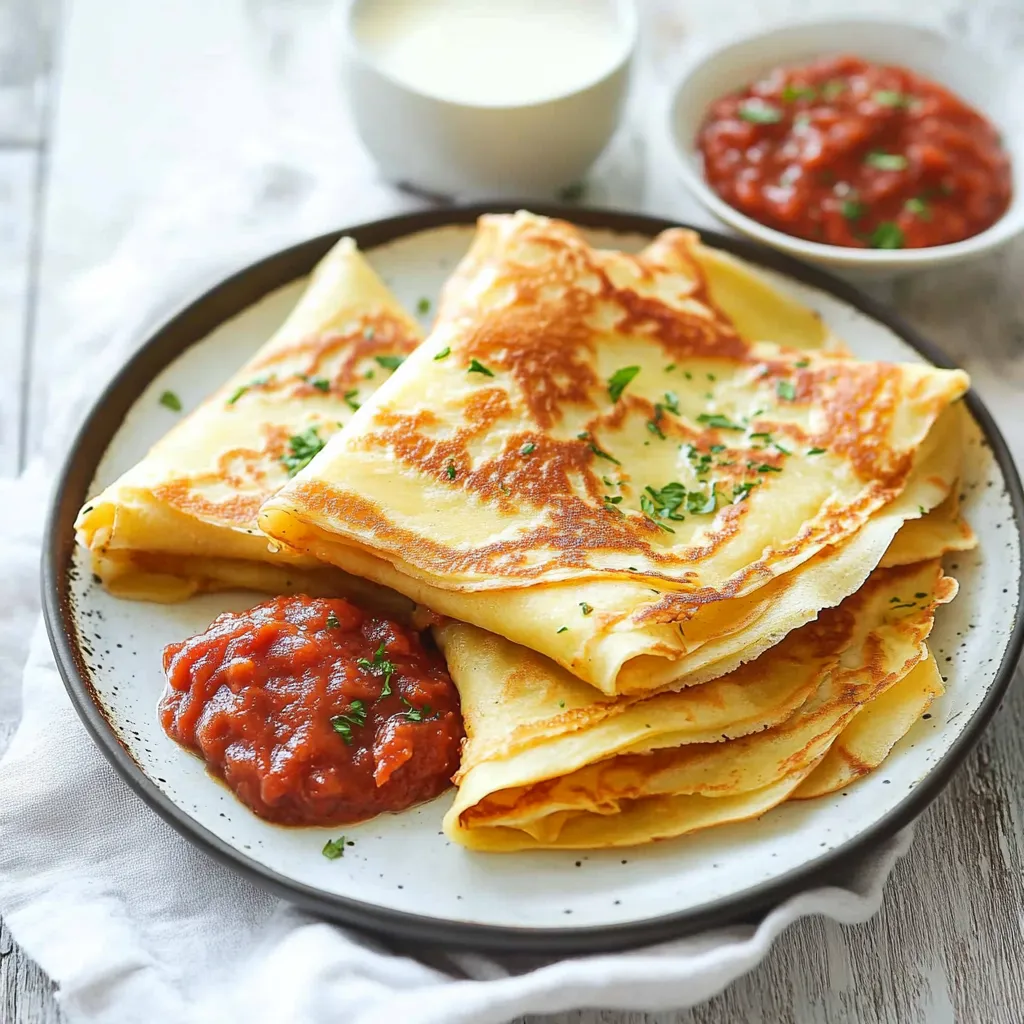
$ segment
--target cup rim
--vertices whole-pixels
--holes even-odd
[[[476,111],[499,111],[526,110],[561,101],[588,91],[613,77],[629,64],[635,54],[639,33],[638,0],[607,0],[613,10],[625,44],[619,57],[605,71],[577,86],[544,98],[525,102],[485,103],[457,100],[420,89],[397,77],[383,67],[366,46],[362,44],[355,29],[355,22],[358,9],[375,0],[346,0],[341,23],[344,42],[350,56],[360,61],[393,86],[410,94],[441,105]]]

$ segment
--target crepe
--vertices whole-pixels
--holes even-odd
[[[282,543],[396,589],[437,612],[484,627],[546,655],[608,694],[654,689],[755,656],[802,622],[856,590],[880,558],[904,521],[922,516],[948,496],[958,473],[959,439],[939,417],[968,386],[965,374],[926,366],[859,362],[839,353],[804,350],[744,338],[707,298],[707,287],[692,272],[692,236],[670,231],[639,256],[593,250],[566,224],[524,214],[482,218],[476,242],[450,284],[431,338],[396,373],[309,468],[265,504],[259,525]],[[758,631],[723,650],[694,651],[721,634],[700,621],[735,622],[737,612],[721,613],[723,603],[748,599],[759,607],[742,612]],[[809,583],[769,601],[754,594],[827,552]]]
[[[904,737],[928,709],[936,697],[944,693],[942,679],[933,655],[929,656],[884,693],[861,708],[851,722],[842,731],[819,764],[791,795],[795,799],[806,799],[825,795],[845,788],[881,765],[898,741]]]
[[[880,562],[881,566],[890,566],[911,564],[929,557],[972,549],[977,546],[977,538],[970,526],[960,513],[960,496],[955,486],[948,497],[938,506],[922,517],[907,522],[896,536]]]
[[[447,623],[436,632],[459,690],[467,734],[455,803],[444,820],[448,837],[472,848],[499,851],[541,847],[583,848],[634,844],[756,815],[791,795],[825,763],[838,736],[871,759],[889,750],[876,734],[871,742],[846,731],[852,721],[895,723],[887,735],[898,738],[903,722],[886,707],[874,716],[873,706],[905,679],[910,692],[921,687],[911,671],[928,657],[926,642],[937,606],[952,600],[957,588],[935,560],[912,566],[876,570],[860,591],[737,672],[703,685],[641,699],[593,700],[593,691],[542,658],[466,625]]]
[[[819,314],[772,286],[762,273],[753,270],[740,260],[722,251],[704,246],[696,232],[685,229],[673,229],[662,233],[642,254],[647,262],[689,275],[697,282],[694,294],[722,320],[727,322],[747,341],[783,341],[787,347],[800,349],[823,348],[835,353],[846,353],[845,345],[835,336]]]
[[[159,441],[144,459],[85,505],[76,522],[78,540],[92,551],[94,569],[106,587],[118,596],[173,602],[203,591],[239,586],[281,594],[301,591],[359,596],[380,602],[382,591],[301,553],[269,542],[256,523],[257,509],[342,425],[422,338],[419,326],[401,308],[350,239],[343,239],[320,261],[296,307],[273,337],[221,388]]]

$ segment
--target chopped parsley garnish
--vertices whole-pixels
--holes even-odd
[[[346,745],[351,745],[353,741],[352,729],[364,726],[366,721],[366,709],[364,704],[361,700],[355,699],[351,701],[347,711],[331,718],[330,722],[334,731],[340,735]]]
[[[623,501],[622,495],[614,496],[604,495],[603,500],[606,504],[617,505]]]
[[[160,396],[159,403],[170,410],[176,412],[182,412],[182,404],[180,399],[176,393],[166,389]]]
[[[815,447],[810,449],[805,454],[809,456],[822,454],[826,452],[826,449],[819,447]]]
[[[528,442],[520,448],[520,454],[524,456],[528,455],[535,451],[536,447],[535,443],[531,442]]]
[[[901,154],[893,154],[880,151],[873,151],[866,154],[865,161],[868,165],[880,170],[889,171],[897,171],[905,169],[908,164],[907,158]]]
[[[742,431],[746,428],[730,420],[725,416],[721,414],[710,414],[704,413],[697,416],[697,421],[711,428],[729,430]]]
[[[684,378],[689,381],[693,379],[693,374],[689,371],[684,371]]]
[[[796,393],[795,387],[792,382],[785,380],[781,380],[777,382],[776,391],[779,398],[788,401],[795,401]]]
[[[793,365],[797,368],[805,368],[810,365],[810,360],[805,358],[798,361]]]
[[[778,467],[767,464],[762,464],[757,467],[757,472],[761,473],[772,472],[778,473],[782,472],[781,467]]]
[[[925,200],[919,197],[914,197],[905,201],[904,210],[925,221],[931,220],[931,210]]]
[[[894,222],[883,222],[876,227],[869,240],[872,247],[882,249],[898,249],[904,247],[904,234],[901,228]]]
[[[793,453],[787,449],[776,441],[771,441],[770,443],[772,447],[773,447],[782,454],[788,456]]]
[[[749,494],[753,487],[757,485],[758,481],[750,481],[734,485],[732,497],[732,502],[735,504],[745,499]]]
[[[494,377],[494,373],[488,368],[479,362],[476,358],[470,360],[470,365],[467,372],[476,372],[490,377]]]
[[[616,465],[621,465],[621,462],[615,457],[599,448],[591,439],[588,446],[592,453],[596,456],[611,462]],[[587,439],[589,435],[583,434],[580,439]]]
[[[557,631],[556,629],[556,634],[560,634],[568,630],[568,627],[563,625]]]
[[[848,220],[854,221],[860,218],[865,211],[865,206],[861,201],[848,199],[842,202],[840,209],[843,217]]]
[[[382,698],[390,695],[392,691],[391,686],[391,678],[396,670],[396,665],[385,656],[386,642],[382,641],[374,653],[372,660],[364,658],[357,659],[356,665],[374,675],[383,677],[383,684],[380,696]]]
[[[896,90],[878,90],[872,93],[872,99],[877,103],[881,105],[896,108],[898,107],[903,108],[909,107],[912,97]]]
[[[591,614],[593,610],[592,606],[585,602],[580,602],[579,606],[581,609],[583,616],[587,616]]]
[[[764,124],[770,124],[777,123],[783,119],[783,113],[778,108],[762,102],[747,101],[741,105],[738,111],[738,115],[741,119],[751,123]]]
[[[375,375],[375,371],[370,367],[363,375],[363,379],[369,380],[374,379]]]
[[[405,357],[398,355],[378,355],[373,358],[382,367],[394,371],[405,361]]]
[[[925,592],[918,592],[914,594],[915,599],[919,599],[918,600],[926,598],[929,595]]]
[[[641,371],[639,366],[622,367],[618,370],[609,378],[607,386],[609,396],[612,402],[617,402],[621,396],[625,388],[637,375]]]
[[[246,384],[241,385],[236,388],[228,399],[226,405],[234,405],[246,392],[253,388],[262,386],[267,384],[271,378],[267,376],[256,378]]]
[[[439,361],[447,357],[451,352],[450,346],[446,346],[433,356],[434,361]]]
[[[335,860],[343,857],[345,846],[355,846],[354,841],[349,840],[343,835],[336,839],[327,841],[322,850],[322,855],[329,860]]]
[[[445,469],[446,474],[449,480],[455,480],[456,476],[456,469],[453,462],[449,461]]]
[[[772,439],[772,436],[770,432],[753,432],[748,435],[750,439],[763,439],[766,443],[770,443]]]
[[[640,495],[640,504],[642,512],[646,518],[665,532],[675,533],[674,529],[659,521],[657,510],[651,498],[646,494]]]
[[[326,628],[333,629],[340,629],[340,622],[332,609],[329,613],[326,619]]]
[[[641,496],[641,506],[650,516],[680,521],[686,519],[683,513],[696,514],[709,514],[715,510],[717,503],[717,495],[713,486],[709,493],[700,490],[688,491],[681,482],[671,482],[659,490],[647,485],[645,489],[647,493]]]
[[[289,440],[290,453],[282,456],[280,460],[287,470],[289,477],[293,477],[309,464],[316,455],[324,448],[326,441],[319,437],[317,426],[312,426],[300,434],[292,436]]]
[[[357,389],[352,389],[343,393],[343,400],[354,412],[360,408],[360,404],[356,399],[359,393]]]
[[[846,82],[841,79],[833,79],[825,82],[821,90],[822,98],[827,101],[832,101],[842,94],[846,87]]]
[[[312,387],[324,393],[329,392],[331,385],[329,379],[320,377],[321,378],[308,378],[307,381]]]
[[[417,312],[421,315],[428,313],[431,307],[431,303],[429,299],[425,297],[421,297],[418,301],[417,306]]]
[[[671,372],[675,369],[677,364],[671,363],[664,367],[664,372]]]
[[[560,700],[559,703],[559,707],[562,709],[566,708],[565,707],[565,702],[564,700]]]
[[[414,722],[419,722],[428,721],[433,718],[437,718],[438,714],[431,715],[431,709],[429,705],[425,705],[421,708],[417,708],[413,705],[404,697],[400,697],[401,702],[409,709],[404,714],[407,721]]]
[[[606,476],[602,476],[602,482],[606,485],[611,487],[620,486],[620,482],[613,480]]]
[[[649,431],[663,440],[665,439],[665,434],[661,429],[658,422],[660,418],[660,406],[656,408],[656,418],[646,422],[646,426]]]
[[[710,446],[709,451],[716,454],[726,450],[726,446],[723,444],[714,444]]]
[[[679,402],[679,396],[674,392],[668,391],[664,393],[664,404],[667,409],[675,415],[680,415]]]
[[[817,96],[817,91],[813,86],[807,85],[800,85],[788,84],[782,90],[781,97],[784,102],[794,102],[800,100],[814,100]]]

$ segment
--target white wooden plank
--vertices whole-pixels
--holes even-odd
[[[19,436],[23,407],[26,347],[25,341],[29,315],[30,255],[36,206],[36,194],[39,154],[35,149],[0,149],[0,361],[4,369],[0,376],[0,475],[16,475],[19,463]]]
[[[38,145],[45,133],[48,82],[52,66],[52,41],[54,24],[58,15],[58,3],[54,0],[6,0],[0,7],[0,138],[4,145]]]

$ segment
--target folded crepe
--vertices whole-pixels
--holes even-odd
[[[472,848],[499,851],[544,847],[583,848],[636,844],[761,814],[790,795],[810,796],[840,788],[879,762],[937,692],[932,671],[916,667],[931,664],[926,642],[937,606],[952,600],[957,586],[936,560],[876,571],[857,593],[792,634],[758,659],[715,681],[645,698],[595,698],[594,691],[543,657],[468,625],[448,622],[435,631],[460,693],[467,738],[457,782],[459,791],[443,826],[450,838]]]
[[[932,704],[935,698],[944,694],[943,682],[933,655],[929,656],[889,689],[862,707],[839,735],[815,769],[791,794],[793,799],[807,799],[828,794],[845,788],[881,765],[898,741],[905,736]]]
[[[480,626],[543,654],[607,694],[641,692],[713,678],[767,649],[793,629],[857,590],[905,521],[923,516],[947,498],[959,473],[959,420],[943,413],[969,386],[966,375],[925,365],[861,362],[835,352],[765,342],[755,323],[744,337],[734,324],[738,302],[722,317],[705,265],[695,274],[692,234],[668,231],[639,256],[592,249],[570,225],[522,213],[482,218],[476,240],[446,291],[434,332],[309,466],[264,505],[259,521],[265,532],[290,547],[393,588],[439,613]]]
[[[397,303],[349,238],[341,240],[320,262],[295,308],[272,338],[221,388],[159,441],[144,459],[85,505],[76,522],[77,537],[92,552],[94,569],[107,588],[118,596],[174,602],[201,591],[240,586],[277,593],[307,591],[380,598],[382,592],[302,553],[268,541],[255,522],[259,506],[310,459],[421,340],[421,329]]]

